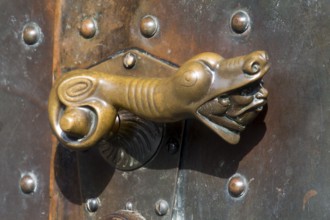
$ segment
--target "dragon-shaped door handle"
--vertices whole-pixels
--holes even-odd
[[[167,77],[125,76],[111,73],[85,69],[75,70],[65,74],[57,80],[51,91],[49,99],[49,116],[51,127],[60,142],[71,149],[84,150],[94,145],[102,139],[108,137],[118,129],[119,123],[117,115],[119,109],[125,109],[142,118],[157,122],[172,122],[192,117],[197,118],[229,143],[234,144],[240,140],[240,133],[250,121],[254,119],[266,103],[267,91],[262,85],[262,78],[269,69],[268,54],[263,51],[256,51],[247,55],[228,59],[214,53],[202,53],[192,58],[179,67],[171,67],[176,69],[175,73]]]

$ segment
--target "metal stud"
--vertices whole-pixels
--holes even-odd
[[[126,69],[130,69],[134,67],[136,63],[136,55],[132,53],[130,53],[130,52],[126,54],[123,59],[123,64]]]
[[[231,18],[231,27],[234,32],[238,34],[241,34],[247,31],[250,26],[250,19],[248,14],[244,11],[240,11],[242,10],[235,12]]]
[[[246,178],[239,174],[236,174],[230,178],[228,182],[228,188],[229,194],[233,197],[237,198],[241,197],[246,193],[247,189],[247,183]]]
[[[156,17],[150,15],[146,15],[141,19],[140,26],[140,30],[143,36],[147,38],[150,38],[154,36],[157,32],[159,28],[159,26],[158,21]]]
[[[25,43],[25,44],[30,45],[35,45],[40,42],[42,37],[42,33],[40,28],[36,23],[32,22],[30,22],[23,27],[22,36]]]
[[[20,181],[19,185],[20,184],[21,191],[26,194],[30,194],[34,192],[36,188],[36,184],[37,185],[35,177],[32,176],[34,175],[29,174],[25,174],[25,175],[21,177]]]
[[[169,205],[167,201],[161,199],[157,201],[155,205],[155,210],[157,214],[157,215],[162,216],[166,215],[168,211],[169,207]]]
[[[97,211],[100,205],[100,200],[97,198],[90,198],[92,199],[88,199],[86,202],[86,207],[87,211],[93,213]]]
[[[95,35],[97,31],[97,24],[94,18],[90,17],[89,18],[85,18],[81,23],[79,29],[81,36],[82,36],[87,39],[93,38]]]

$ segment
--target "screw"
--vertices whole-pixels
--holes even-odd
[[[130,52],[126,54],[123,59],[123,64],[126,69],[130,69],[134,67],[136,63],[136,55],[134,53],[130,53]]]
[[[93,213],[97,211],[100,205],[100,202],[98,198],[90,198],[92,199],[88,199],[86,202],[86,207],[87,211]]]
[[[20,187],[23,193],[28,194],[33,193],[35,191],[36,187],[36,180],[34,176],[30,174],[25,174],[25,175],[21,177],[20,182]]]
[[[127,202],[125,206],[125,209],[129,211],[132,211],[133,210],[133,206],[132,202]]]
[[[87,39],[93,38],[95,35],[97,30],[97,26],[96,22],[93,18],[89,17],[90,18],[85,18],[81,23],[79,29],[81,36],[82,36]]]
[[[141,19],[140,26],[140,30],[143,36],[147,38],[150,38],[154,36],[157,32],[159,28],[158,21],[156,17],[150,15],[146,15]]]
[[[230,195],[236,198],[242,197],[246,192],[247,190],[247,183],[246,178],[239,174],[236,174],[230,178],[228,184],[228,190]]]
[[[168,152],[173,155],[173,154],[177,153],[177,152],[179,148],[179,144],[177,140],[173,138],[171,138],[168,142],[167,146],[168,148]]]
[[[42,33],[40,28],[36,23],[32,22],[31,22],[27,24],[23,27],[23,29],[22,36],[25,43],[25,44],[30,45],[34,45],[41,41]]]
[[[231,18],[231,27],[234,32],[238,34],[241,34],[245,32],[250,26],[250,19],[247,13],[243,11],[240,10],[240,11],[235,12]]]
[[[166,215],[168,211],[169,207],[168,202],[164,200],[161,199],[157,201],[155,205],[155,210],[157,214],[157,215],[162,216]]]

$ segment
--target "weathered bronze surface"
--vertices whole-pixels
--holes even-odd
[[[76,70],[66,74],[57,81],[51,92],[49,100],[49,115],[52,128],[59,140],[67,147],[80,150],[86,149],[96,144],[103,138],[110,134],[115,124],[118,109],[125,109],[143,118],[158,122],[173,122],[194,116],[200,120],[228,142],[234,144],[238,143],[240,133],[245,127],[258,113],[266,103],[267,91],[261,86],[260,81],[269,68],[268,57],[264,51],[257,51],[247,55],[230,59],[226,59],[214,53],[203,53],[194,57],[181,66],[174,75],[164,78],[133,77],[121,76],[90,70]]]

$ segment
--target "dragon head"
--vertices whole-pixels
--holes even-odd
[[[210,54],[202,54],[194,58],[195,61],[201,62],[209,68],[212,78],[209,89],[202,99],[197,105],[197,109],[194,113],[197,118],[209,127],[225,140],[232,144],[238,143],[240,136],[240,132],[244,130],[247,124],[253,120],[263,108],[267,101],[268,92],[262,85],[262,78],[269,69],[268,56],[266,52],[262,51],[256,51],[244,56],[237,57],[230,59],[217,58],[217,60],[212,60],[204,59],[203,57],[211,58]]]

